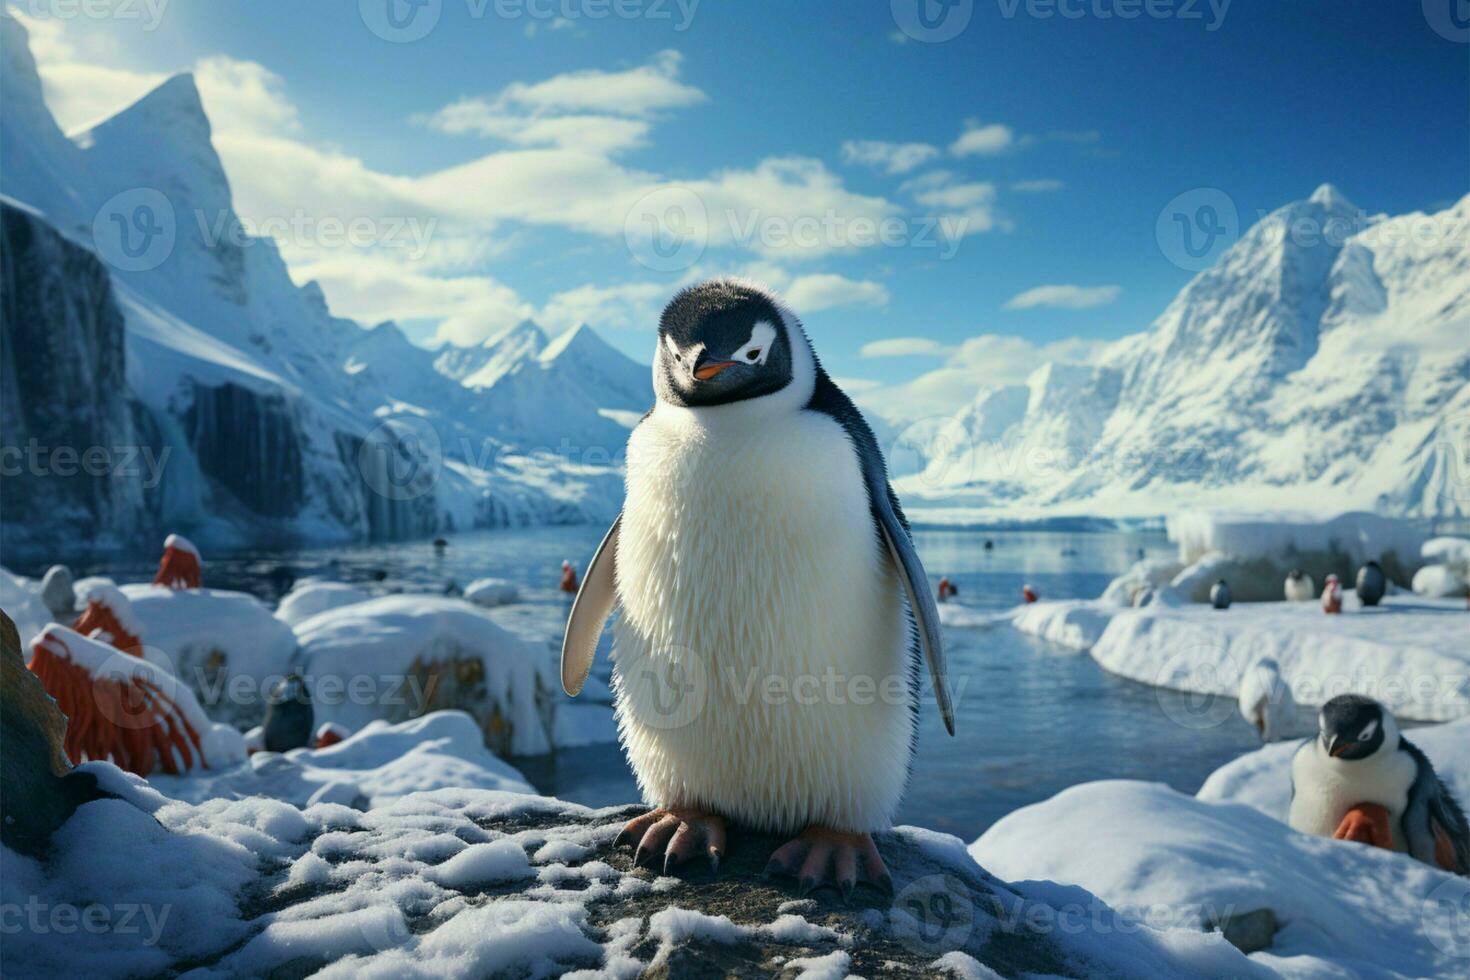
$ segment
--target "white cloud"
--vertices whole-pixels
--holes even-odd
[[[956,348],[941,343],[931,338],[917,337],[898,337],[869,342],[860,348],[860,356],[864,358],[885,358],[915,356],[945,356],[953,353]]]
[[[1094,363],[1109,345],[1105,342],[1075,338],[1039,345],[1019,336],[983,334],[967,339],[953,349],[943,366],[902,384],[885,386],[860,393],[859,402],[886,419],[908,421],[931,416],[950,416],[973,400],[982,389],[1023,383],[1039,367],[1046,363],[1081,364]]]
[[[554,294],[537,315],[537,321],[554,330],[563,330],[585,322],[599,328],[631,329],[638,328],[651,329],[656,326],[662,307],[672,295],[674,287],[662,282],[638,282],[609,286],[585,285]]]
[[[900,187],[901,192],[909,194],[917,204],[933,210],[939,214],[944,225],[960,231],[948,237],[962,237],[968,234],[986,232],[998,227],[1007,228],[1010,224],[998,216],[995,208],[996,188],[992,182],[965,182],[952,172],[940,170],[931,172],[905,182]]]
[[[1011,127],[1001,124],[981,124],[975,120],[968,120],[962,134],[950,145],[949,150],[952,155],[959,157],[979,155],[995,155],[1010,149],[1016,144],[1016,137]]]
[[[1046,308],[1077,310],[1087,309],[1109,304],[1116,300],[1121,293],[1121,287],[1116,285],[1089,287],[1064,284],[1038,286],[1018,294],[1006,302],[1005,308],[1015,310]]]
[[[683,56],[674,50],[665,50],[656,55],[648,64],[619,72],[588,70],[565,73],[537,83],[513,83],[502,90],[497,100],[533,111],[552,112],[602,112],[620,115],[645,116],[661,111],[686,107],[705,101],[706,97],[702,91],[677,80]]]
[[[814,274],[796,277],[784,290],[785,299],[799,315],[831,308],[854,305],[867,306],[885,306],[889,299],[888,291],[882,284],[869,280],[856,280],[835,274]]]
[[[1034,179],[1011,182],[1010,189],[1015,192],[1022,193],[1041,193],[1061,190],[1064,186],[1063,182],[1055,179]]]
[[[941,151],[931,144],[912,142],[904,143],[865,140],[861,141],[845,141],[840,149],[844,163],[873,167],[894,175],[906,173],[937,157]]]

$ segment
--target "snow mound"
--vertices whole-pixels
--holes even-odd
[[[279,621],[261,601],[246,593],[209,589],[175,590],[163,586],[132,584],[120,587],[131,606],[145,646],[145,656],[188,684],[212,717],[240,726],[258,722],[265,711],[265,696],[274,682],[289,671],[297,642],[289,626]]]
[[[276,617],[292,627],[317,614],[344,606],[368,600],[371,595],[355,586],[333,582],[304,581],[297,584],[281,601],[275,613]]]
[[[560,699],[549,647],[528,643],[502,628],[475,606],[458,599],[417,595],[392,595],[337,608],[306,619],[296,626],[304,675],[313,700],[317,723],[336,721],[357,732],[375,719],[398,721],[446,708],[465,710],[476,719],[490,747],[502,755],[535,755],[549,752],[553,744],[555,706]]]
[[[1465,596],[1470,590],[1470,540],[1448,537],[1439,537],[1427,541],[1423,546],[1421,554],[1427,564],[1415,573],[1412,585],[1413,592],[1430,597]]]
[[[15,623],[23,646],[28,648],[31,642],[51,620],[50,612],[40,598],[39,585],[26,578],[15,575],[0,567],[0,607]]]
[[[1201,701],[1189,725],[1218,724],[1233,719],[1241,682],[1250,666],[1262,657],[1274,658],[1297,703],[1318,706],[1339,693],[1356,692],[1376,697],[1402,718],[1439,722],[1470,714],[1470,642],[1467,638],[1467,615],[1462,602],[1391,594],[1378,607],[1362,608],[1352,590],[1346,590],[1342,615],[1325,616],[1316,604],[1278,602],[1236,603],[1226,612],[1196,605],[1174,606],[1158,603],[1139,609],[1127,609],[1095,600],[1037,603],[1017,608],[1011,616],[1015,628],[1091,654],[1108,671],[1143,683],[1219,697]]]
[[[1129,919],[1158,929],[1203,930],[1270,908],[1279,926],[1270,948],[1250,955],[1255,974],[1243,968],[1235,975],[1417,977],[1463,975],[1467,947],[1458,905],[1470,891],[1465,881],[1398,854],[1353,843],[1303,835],[1250,807],[1203,802],[1158,784],[1106,780],[1073,787],[1047,801],[1018,810],[999,821],[970,847],[971,855],[1001,877],[1027,876],[1080,884]]]
[[[518,587],[513,583],[503,579],[483,578],[474,581],[464,590],[464,598],[468,601],[483,607],[491,608],[516,602],[519,597]]]
[[[149,780],[159,791],[172,798],[199,803],[218,797],[270,797],[304,808],[325,791],[333,801],[375,807],[391,803],[411,793],[451,786],[525,793],[534,792],[522,774],[486,749],[479,727],[466,713],[442,710],[396,725],[376,720],[341,742],[317,750],[297,749],[283,754],[257,752],[233,767],[177,777],[155,774]]]

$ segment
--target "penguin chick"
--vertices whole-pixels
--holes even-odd
[[[1258,731],[1263,742],[1268,743],[1282,738],[1296,711],[1296,705],[1289,686],[1282,676],[1277,661],[1272,658],[1261,658],[1249,667],[1242,679],[1239,696],[1239,709],[1242,717]]]
[[[1470,875],[1470,832],[1465,815],[1422,751],[1401,735],[1393,715],[1377,700],[1349,693],[1329,700],[1320,710],[1318,736],[1304,741],[1292,759],[1292,794],[1288,823],[1295,829],[1313,835],[1365,840],[1461,875]]]
[[[1309,601],[1315,596],[1315,587],[1312,577],[1299,569],[1294,569],[1287,575],[1284,585],[1284,591],[1285,599],[1292,602]]]
[[[274,686],[269,695],[263,727],[263,746],[266,751],[281,752],[313,744],[314,713],[305,684],[300,675],[294,673],[285,677]]]

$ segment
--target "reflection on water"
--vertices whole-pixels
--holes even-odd
[[[1003,815],[1080,782],[1109,778],[1153,779],[1192,793],[1213,769],[1257,744],[1253,730],[1223,705],[1204,712],[1188,695],[1162,691],[1109,675],[1087,656],[1068,652],[999,624],[985,629],[946,629],[950,675],[955,694],[957,735],[946,736],[932,703],[924,704],[912,780],[899,819],[972,839]],[[526,605],[507,614],[519,629],[556,638],[569,603],[556,589],[560,561],[568,557],[580,568],[592,554],[604,529],[598,526],[485,531],[453,536],[441,553],[428,541],[207,555],[206,581],[214,587],[244,589],[273,602],[297,578],[313,574],[366,585],[374,591],[438,591],[490,575],[519,582]],[[1152,558],[1171,551],[1161,534],[955,531],[918,533],[918,547],[931,576],[947,575],[959,588],[959,602],[982,611],[1004,611],[1019,602],[1023,584],[1031,584],[1044,599],[1098,596],[1109,580],[1137,559],[1140,547]],[[560,752],[556,757],[514,760],[540,791],[592,805],[620,803],[636,797],[636,785],[618,746],[612,744]],[[78,569],[131,581],[152,577],[156,556]],[[606,656],[599,658],[597,673],[606,678]],[[44,568],[17,568],[30,575]]]

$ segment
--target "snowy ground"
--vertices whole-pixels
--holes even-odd
[[[1196,928],[1270,909],[1279,928],[1269,949],[1251,954],[1251,961],[1279,976],[1296,977],[1470,977],[1469,882],[1385,850],[1298,834],[1283,823],[1289,794],[1289,758],[1295,742],[1270,746],[1221,768],[1194,799],[1157,784],[1117,781],[1083,784],[1005,817],[969,848],[976,860],[1004,879],[1026,876],[1079,884],[1116,908],[1151,926]],[[1469,720],[1410,732],[1463,799],[1470,784]]]
[[[642,972],[798,974],[806,970],[906,976],[993,976],[980,963],[1008,975],[1151,978],[1252,975],[1249,961],[1221,939],[1193,930],[1134,929],[1085,890],[1042,882],[1005,886],[975,865],[957,838],[903,827],[879,838],[898,890],[893,901],[863,887],[848,906],[827,890],[799,899],[792,882],[761,879],[773,838],[737,834],[717,877],[701,866],[671,878],[631,867],[629,854],[610,843],[634,808],[596,811],[546,798],[486,789],[444,789],[409,794],[364,812],[328,802],[306,808],[257,797],[182,803],[104,763],[87,765],[120,798],[84,804],[61,831],[47,866],[4,850],[0,902],[26,935],[3,944],[7,976],[143,975],[177,971],[200,977],[281,975],[334,977],[475,976],[635,976]]]
[[[1236,603],[1225,611],[1198,604],[1175,606],[1156,603],[1139,609],[1103,600],[1041,602],[1017,608],[1011,620],[1018,629],[1090,654],[1108,671],[1148,684],[1234,699],[1245,671],[1260,657],[1275,657],[1297,703],[1317,706],[1339,693],[1356,692],[1377,697],[1403,718],[1442,721],[1470,714],[1470,616],[1462,600],[1423,598],[1402,592],[1386,598],[1378,608],[1363,608],[1349,589],[1341,615],[1325,615],[1316,602]],[[1200,709],[1228,713],[1234,707],[1217,705]]]

